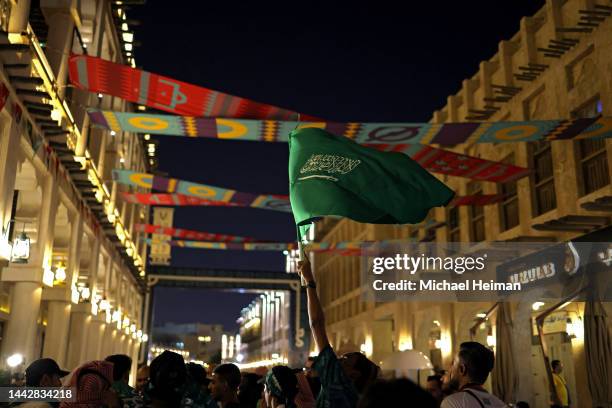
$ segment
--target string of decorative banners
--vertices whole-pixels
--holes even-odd
[[[502,183],[514,181],[523,177],[531,173],[528,169],[510,164],[492,161],[469,156],[424,145],[414,144],[416,145],[407,144],[405,145],[394,145],[390,147],[386,145],[376,145],[375,147],[381,150],[390,150],[405,153],[427,170],[432,172],[449,175],[469,178],[475,180]],[[203,195],[197,194],[196,197],[212,200],[216,200],[213,195]],[[155,188],[160,191],[167,191],[164,188]],[[182,192],[178,190],[168,191],[169,192]]]
[[[374,242],[370,241],[346,241],[334,243],[326,242],[316,242],[310,243],[304,246],[304,250],[308,252],[327,253],[332,253],[349,256],[358,256],[366,254],[370,251],[373,254],[379,254],[381,249],[386,247],[393,248],[399,244],[403,244],[417,241],[413,239],[408,238],[406,239],[382,240]],[[281,242],[273,243],[240,243],[212,242],[181,240],[171,240],[162,242],[173,247],[178,247],[196,249],[221,250],[262,251],[289,251],[298,249],[297,243],[290,242],[290,243]],[[151,239],[145,239],[144,243],[151,245],[156,242]],[[368,244],[373,244],[370,250]]]
[[[216,91],[184,82],[95,57],[72,54],[69,59],[69,76],[71,83],[80,89],[91,92],[112,95],[131,102],[182,115],[203,116],[212,117],[216,116],[242,118],[292,120],[316,120],[316,118],[289,110]]]
[[[291,212],[291,208],[290,203],[286,195],[255,194],[242,192],[209,185],[202,184],[171,178],[156,176],[152,174],[134,172],[136,171],[114,169],[112,173],[113,175],[113,180],[121,184],[142,187],[170,193],[175,193],[213,201],[218,201],[235,204],[239,206],[258,208],[287,212]]]
[[[232,202],[214,201],[181,194],[153,193],[135,193],[123,192],[122,196],[125,201],[133,204],[148,205],[171,206],[219,206],[242,207],[239,203]],[[505,196],[502,194],[472,194],[474,195],[456,196],[452,200],[447,207],[468,205],[477,206],[482,206],[502,202]],[[279,199],[285,198],[288,202],[289,196],[278,195]]]
[[[202,241],[179,240],[171,240],[162,242],[173,247],[179,247],[197,249],[222,250],[261,251],[288,251],[298,249],[298,244],[293,242],[259,243],[208,242]],[[318,252],[332,252],[344,255],[362,255],[363,245],[368,242],[356,241],[346,241],[337,243],[323,242],[310,243],[304,247],[305,251]],[[410,238],[402,240],[385,240],[376,242],[376,246],[377,250],[388,245],[394,245],[400,242],[411,242]],[[151,239],[147,239],[143,241],[149,245],[156,243]]]
[[[122,192],[121,194],[125,202],[134,204],[147,205],[172,206],[221,206],[240,207],[240,204],[236,203],[209,200],[181,194],[151,193],[136,193]]]
[[[222,207],[240,207],[240,204],[236,203],[230,203],[222,201],[214,201],[190,196],[183,194],[148,193],[134,193],[122,192],[121,195],[124,201],[132,204],[151,205],[160,205],[181,207],[186,206]]]
[[[193,240],[217,242],[231,242],[235,243],[246,242],[269,242],[267,241],[263,241],[250,237],[204,232],[179,228],[170,227],[166,227],[158,225],[146,224],[135,224],[135,231],[145,233],[165,235],[188,240]]]
[[[612,138],[612,117],[579,118],[568,120],[545,120],[455,123],[434,124],[430,123],[365,123],[353,122],[349,123],[235,119],[231,118],[177,116],[171,115],[90,110],[89,115],[93,124],[109,130],[172,136],[197,137],[272,142],[287,142],[290,132],[297,128],[312,127],[322,128],[333,134],[350,138],[361,144],[383,144],[387,145],[418,144],[436,144],[444,146],[450,146],[462,143],[508,143],[547,140],[564,140],[576,138]]]
[[[510,164],[487,160],[420,144],[380,144],[366,145],[385,151],[393,151],[403,153],[409,156],[429,171],[449,175],[469,178],[474,180],[504,183],[516,180],[531,173],[528,169]],[[106,122],[101,125],[112,130],[121,130],[121,126],[107,124],[114,123],[112,117],[108,117],[102,117]],[[100,123],[100,117],[92,114],[92,124]],[[173,128],[167,130],[166,135],[175,135]],[[133,116],[133,121],[140,116]],[[117,115],[123,118],[123,113]],[[168,118],[175,118],[173,115]],[[148,115],[153,117],[158,115]]]

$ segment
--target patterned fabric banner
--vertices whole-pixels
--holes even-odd
[[[203,232],[178,228],[161,226],[162,225],[140,224],[136,224],[134,229],[138,232],[163,235],[175,237],[188,240],[222,242],[268,242],[254,239],[255,238],[222,234]]]
[[[173,240],[169,242],[171,246],[189,248],[206,249],[229,250],[264,251],[289,251],[298,249],[297,243],[234,243],[193,241],[185,240]],[[342,255],[361,255],[364,250],[362,246],[369,243],[366,241],[345,241],[336,243],[322,242],[316,242],[306,245],[305,251],[316,252],[330,252]],[[396,245],[401,242],[415,242],[407,238],[402,240],[385,240],[376,242],[376,251],[387,245]],[[146,239],[145,243],[151,245],[156,243],[150,239]]]
[[[385,151],[393,151],[403,153],[407,155],[417,162],[424,168],[431,172],[473,179],[473,180],[503,183],[514,181],[528,175],[530,173],[529,169],[509,164],[487,160],[425,145],[417,144],[399,144],[395,145],[377,144],[365,144],[366,146]]]
[[[178,194],[148,193],[133,193],[123,192],[122,196],[124,200],[130,203],[144,205],[179,206],[219,206],[242,207],[237,203],[218,201],[214,201]],[[478,195],[456,196],[448,206],[456,206],[471,205],[480,206],[497,203],[503,200],[504,195],[500,194],[492,194],[488,195]],[[289,198],[286,196],[277,196],[281,198],[284,197],[288,202]]]
[[[128,170],[121,170],[115,169],[113,172],[113,180],[121,184],[129,185],[147,188],[165,192],[181,194],[214,201],[222,201],[244,206],[288,212],[292,212],[287,196],[279,195],[262,195],[240,192],[228,189],[170,178],[161,177],[146,173],[140,173]]]
[[[121,192],[122,196],[124,200],[130,203],[145,205],[178,206],[223,206],[240,207],[240,204],[236,203],[209,200],[181,194],[146,193],[135,193]]]
[[[379,150],[400,152],[406,154],[426,169],[431,172],[469,178],[474,180],[504,183],[516,180],[531,173],[528,169],[510,164],[492,161],[440,149],[425,145],[415,144],[379,145],[367,145]],[[159,180],[158,187],[152,187],[158,191],[174,192],[214,201],[223,201],[235,203],[244,203],[243,206],[262,206],[245,203],[249,200],[226,200],[221,198],[227,191],[234,192],[233,190],[227,190],[216,187],[212,188],[224,193],[215,194],[204,189],[199,190],[194,183],[182,181],[180,188],[174,185],[180,180],[173,179],[167,183],[161,182],[161,177],[154,177]],[[150,179],[154,176],[141,173],[142,177],[149,181],[141,186],[149,188]],[[140,185],[139,180],[131,181],[126,178],[122,178],[124,184]],[[134,180],[141,176],[135,175]],[[124,170],[115,170],[121,172],[127,172]],[[278,195],[273,197],[277,199]]]
[[[256,243],[238,242],[212,242],[200,241],[178,240],[166,241],[172,246],[189,248],[208,249],[238,250],[257,251],[281,251],[297,249],[297,243],[262,243],[254,242]],[[154,245],[156,243],[151,239],[146,239],[145,242],[150,245]]]
[[[164,135],[275,142],[286,142],[291,131],[300,127],[316,127],[324,129],[334,134],[348,137],[360,143],[393,145],[402,144],[427,144],[454,145],[467,142],[472,143],[506,143],[545,140],[562,140],[576,138],[612,138],[612,117],[583,118],[570,120],[541,120],[517,122],[463,123],[446,123],[442,124],[420,123],[363,123],[301,122],[291,121],[208,118],[92,110],[89,114],[93,124],[112,130]]]
[[[316,120],[316,118],[274,106],[223,93],[141,70],[135,69],[125,65],[115,63],[99,58],[83,55],[71,55],[69,62],[69,75],[71,83],[80,89],[119,97],[128,101],[177,114],[184,115],[212,117],[218,116],[236,118],[270,119],[289,120]]]

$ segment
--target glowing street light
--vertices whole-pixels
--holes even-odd
[[[23,355],[18,353],[15,353],[7,358],[7,365],[12,368],[16,367],[23,363],[24,359]]]

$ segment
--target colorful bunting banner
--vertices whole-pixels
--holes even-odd
[[[203,232],[185,229],[171,227],[167,227],[159,225],[143,224],[136,224],[134,229],[138,232],[165,235],[189,240],[219,242],[268,242],[266,241],[262,241],[249,237]]]
[[[239,207],[241,204],[221,201],[213,201],[185,195],[181,194],[146,193],[134,193],[122,192],[122,196],[124,200],[130,203],[145,205],[178,206],[224,206]]]
[[[69,61],[69,75],[71,83],[80,89],[115,96],[139,104],[181,115],[213,117],[217,116],[239,118],[294,120],[317,120],[313,117],[299,114],[293,111],[235,96],[179,81],[166,77],[108,61],[100,58],[83,55],[71,55]]]
[[[203,249],[230,250],[261,251],[289,251],[298,249],[297,243],[241,243],[211,242],[180,240],[166,241],[172,246],[177,247]],[[317,252],[327,252],[336,253],[342,255],[362,255],[364,250],[363,246],[370,242],[364,241],[345,241],[336,243],[324,242],[316,242],[308,244],[305,248],[306,251]],[[383,247],[396,245],[401,242],[414,242],[414,240],[406,239],[400,240],[388,240],[376,241],[376,251]],[[150,245],[155,243],[150,239],[146,239],[144,242]]]
[[[420,123],[355,123],[309,122],[215,118],[204,118],[180,116],[91,110],[89,114],[93,124],[112,130],[163,135],[274,142],[287,142],[289,133],[296,128],[305,127],[315,127],[324,129],[331,133],[353,139],[358,143],[391,145],[404,144],[435,144],[450,146],[462,143],[505,143],[544,140],[563,140],[575,138],[612,138],[612,117],[581,118],[570,120],[540,120],[516,122],[464,123],[446,123],[442,124]]]
[[[179,206],[207,206],[240,207],[241,205],[237,203],[218,201],[213,201],[180,194],[150,193],[133,193],[123,192],[122,196],[125,201],[130,203],[144,205]],[[482,206],[496,203],[502,201],[505,195],[497,194],[482,195],[478,195],[456,196],[448,206],[460,206],[469,205]],[[284,197],[289,200],[288,196],[277,196]]]
[[[140,173],[128,170],[121,170],[115,169],[113,172],[113,180],[121,184],[129,185],[147,188],[165,192],[181,194],[214,201],[220,201],[227,202],[243,206],[288,212],[292,211],[291,210],[289,201],[285,195],[261,195],[236,191],[228,189],[170,178],[161,177],[146,173]]]
[[[415,144],[383,145],[367,145],[382,151],[393,151],[406,154],[430,172],[469,178],[474,180],[504,183],[516,180],[531,173],[528,169],[510,164],[492,161],[440,149],[425,145]],[[154,187],[157,191],[176,192],[210,200],[227,201],[219,199],[220,195],[202,194],[193,194],[185,192],[185,186],[181,189],[177,188],[167,189],[167,185],[160,182],[160,187]],[[135,184],[129,181],[124,181],[123,184]],[[218,190],[233,191],[218,188],[214,187]],[[180,183],[195,184],[184,181]],[[147,174],[141,177],[150,178]],[[232,200],[231,202],[241,202]]]
[[[363,145],[384,151],[392,151],[406,154],[428,171],[436,173],[468,178],[473,180],[503,183],[514,181],[526,176],[530,173],[529,169],[509,164],[487,160],[432,147],[427,145],[413,144],[399,144],[395,145],[377,144],[372,145],[368,144]]]
[[[237,242],[213,242],[201,241],[179,240],[166,241],[172,246],[189,248],[208,249],[238,250],[255,251],[281,251],[297,249],[297,243],[281,243]],[[150,239],[146,239],[145,242],[150,245],[156,243]]]

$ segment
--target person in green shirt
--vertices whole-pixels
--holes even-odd
[[[111,389],[115,391],[121,402],[123,408],[136,408],[143,407],[144,403],[142,399],[135,389],[128,384],[130,371],[132,363],[132,359],[126,355],[119,354],[106,357],[105,361],[109,362],[113,364],[113,381]]]
[[[358,352],[347,353],[340,357],[336,356],[329,342],[325,325],[325,318],[316,289],[316,284],[309,261],[299,262],[299,272],[306,284],[308,311],[311,330],[316,345],[320,353],[312,366],[318,372],[321,383],[321,388],[317,400],[316,408],[356,408],[360,396],[368,386],[375,381],[378,375],[379,368],[363,354]]]

